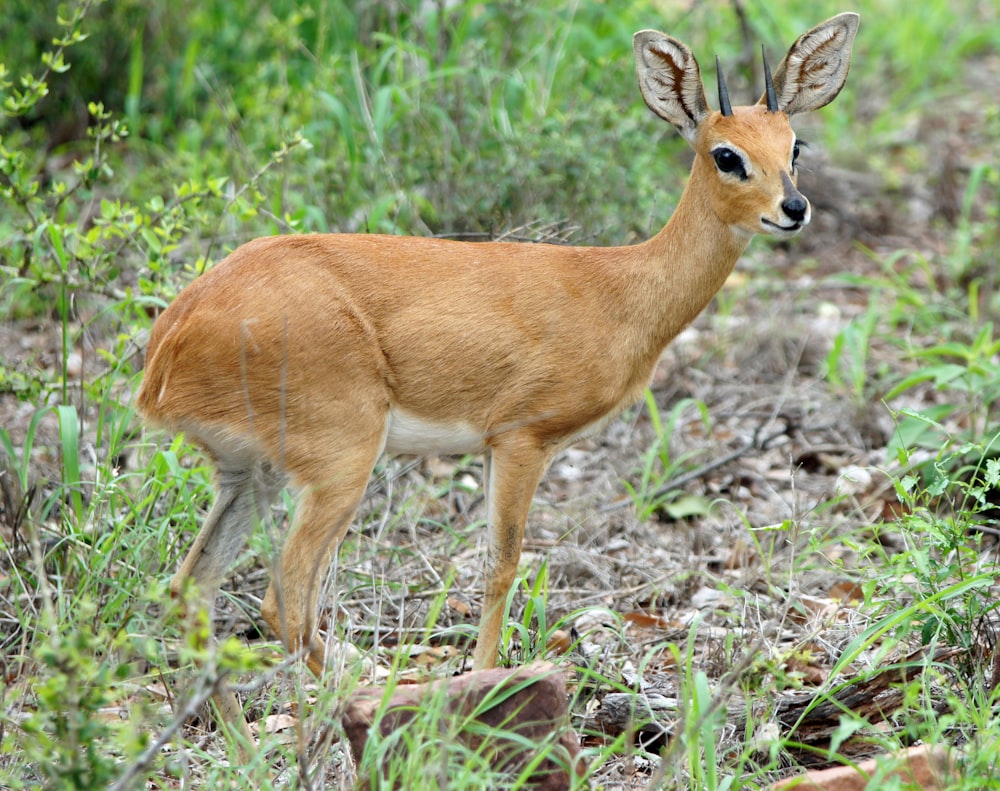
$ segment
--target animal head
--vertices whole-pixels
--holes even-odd
[[[797,234],[810,220],[811,208],[807,199],[797,190],[797,161],[800,145],[790,123],[791,116],[823,107],[840,94],[849,70],[851,50],[860,20],[856,13],[843,13],[818,25],[798,38],[773,74],[764,58],[765,90],[755,105],[733,107],[717,58],[719,110],[710,110],[696,58],[687,46],[673,37],[649,29],[636,33],[633,41],[640,88],[645,102],[654,113],[675,126],[697,153],[692,176],[719,218],[737,234],[766,233],[783,239]]]

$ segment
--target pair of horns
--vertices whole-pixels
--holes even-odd
[[[778,105],[771,72],[766,57],[763,44],[761,48],[765,80],[766,105],[769,112],[778,112]],[[719,102],[722,116],[732,116],[732,110],[727,87],[718,56],[716,56]]]

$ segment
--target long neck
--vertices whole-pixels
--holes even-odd
[[[703,310],[723,285],[750,241],[750,237],[735,232],[717,217],[702,186],[704,163],[699,156],[695,161],[688,183],[671,219],[659,233],[645,243],[636,246],[637,262],[645,271],[647,286],[650,278],[656,286],[648,291],[652,303],[647,303],[655,330],[651,339],[658,353]]]

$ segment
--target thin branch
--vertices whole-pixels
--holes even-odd
[[[739,447],[694,469],[671,478],[656,489],[647,499],[654,500],[665,496],[671,492],[682,488],[688,484],[703,477],[719,468],[724,466],[752,451],[762,451],[767,449],[772,442],[788,433],[787,426],[764,437],[760,436],[762,429],[773,420],[769,418],[758,426],[752,439]],[[628,506],[633,501],[624,499],[611,503],[605,504],[598,509],[598,513],[609,513]]]
[[[114,784],[109,787],[109,791],[123,791],[133,787],[133,783],[149,770],[163,749],[173,738],[180,729],[206,702],[217,694],[231,689],[225,682],[228,672],[215,673],[214,668],[210,668],[198,678],[198,683],[193,690],[185,696],[185,703],[175,715],[172,721],[160,732],[158,736],[136,760],[128,766],[125,772]]]

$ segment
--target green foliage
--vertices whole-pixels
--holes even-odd
[[[875,394],[874,385],[870,380],[870,369],[869,356],[871,343],[876,334],[877,324],[881,312],[880,295],[877,289],[872,295],[871,302],[868,310],[858,318],[852,320],[834,337],[832,347],[826,358],[826,379],[834,389],[843,392],[857,404],[866,404]]]
[[[914,350],[913,355],[921,364],[919,369],[902,379],[886,396],[887,401],[924,383],[932,383],[935,391],[944,399],[932,409],[919,412],[905,411],[897,429],[899,445],[904,448],[919,446],[939,448],[944,441],[978,441],[990,425],[995,403],[1000,393],[1000,361],[996,358],[1000,350],[1000,340],[994,338],[993,323],[984,323],[974,337],[966,342],[953,340]],[[959,412],[966,418],[965,427],[957,438],[941,422]]]
[[[125,720],[104,716],[103,710],[115,701],[126,680],[135,675],[135,668],[117,661],[114,653],[129,641],[125,633],[111,634],[104,625],[93,631],[85,628],[61,630],[56,623],[48,623],[48,639],[37,642],[33,657],[40,667],[38,682],[31,688],[36,701],[30,715],[22,718],[17,739],[24,759],[24,777],[10,779],[14,788],[36,787],[40,779],[46,788],[89,789],[106,786],[118,776],[121,761],[133,759],[148,743],[148,733]],[[86,605],[77,610],[73,616],[81,623],[98,623],[93,605]]]
[[[989,448],[963,446],[953,451],[940,454],[933,466],[935,475],[923,485],[916,475],[907,475],[894,482],[897,496],[903,506],[902,515],[895,524],[907,542],[906,550],[886,559],[896,579],[907,580],[916,609],[905,622],[905,629],[916,628],[924,645],[939,641],[949,644],[967,644],[976,633],[978,623],[1000,605],[991,598],[992,572],[977,572],[983,534],[975,529],[996,508],[990,500],[1000,488],[1000,460],[988,456]],[[970,470],[955,460],[968,458],[970,453],[981,461]]]
[[[672,406],[665,419],[651,391],[645,391],[645,400],[655,440],[644,454],[637,482],[623,482],[636,505],[637,513],[640,519],[647,519],[657,512],[664,512],[671,520],[707,514],[711,504],[703,497],[685,494],[682,489],[673,487],[670,483],[688,466],[697,453],[693,451],[675,456],[670,449],[678,421],[687,410],[693,408],[697,411],[705,431],[711,432],[711,420],[707,406],[702,402],[687,398],[682,399]]]
[[[519,666],[549,658],[549,652],[558,649],[559,654],[572,651],[574,647],[569,638],[572,624],[585,610],[576,610],[562,615],[557,619],[551,621],[548,614],[549,574],[547,561],[542,560],[533,579],[523,578],[511,588],[506,604],[506,627],[501,637],[501,653],[506,653],[510,665]]]

